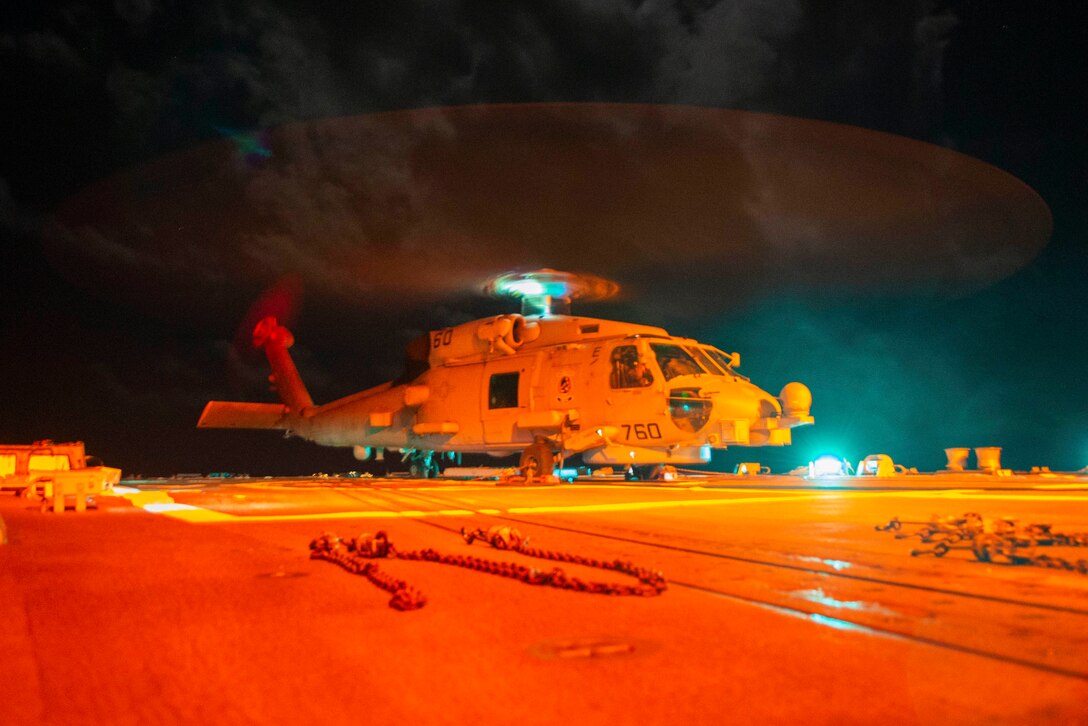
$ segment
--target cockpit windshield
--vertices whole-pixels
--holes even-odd
[[[748,380],[746,377],[736,372],[732,367],[732,357],[714,348],[707,347],[702,349],[705,353],[713,359],[721,368],[725,370],[726,374]]]
[[[713,375],[724,376],[727,372],[708,356],[709,352],[697,347],[692,346],[685,349],[702,365],[705,370]]]
[[[658,343],[651,343],[650,346],[656,358],[660,368],[666,380],[670,380],[681,375],[699,374],[705,372],[695,358],[683,348],[677,345]]]

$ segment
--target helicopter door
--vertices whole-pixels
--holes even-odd
[[[518,429],[516,423],[519,414],[528,410],[528,394],[531,374],[530,365],[532,358],[524,356],[496,358],[485,363],[482,385],[482,397],[481,414],[485,444],[509,444],[532,443],[532,436]]]

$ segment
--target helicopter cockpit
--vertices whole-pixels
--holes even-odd
[[[735,354],[731,356],[709,346],[701,345],[683,345],[676,343],[650,342],[647,349],[640,352],[640,347],[633,342],[626,342],[615,347],[611,354],[611,368],[610,384],[613,389],[640,388],[649,386],[655,381],[650,361],[654,361],[667,382],[679,376],[708,374],[714,376],[735,378],[745,380],[749,379],[733,369]]]
[[[670,381],[677,376],[702,374],[708,372],[702,368],[693,355],[681,346],[670,343],[650,343],[650,348],[654,355],[666,381]]]
[[[609,382],[611,390],[632,394],[651,387],[663,395],[670,419],[681,432],[699,433],[711,422],[723,378],[739,384],[746,390],[750,387],[748,379],[735,371],[736,354],[731,355],[693,340],[639,335],[618,341],[611,350]],[[751,416],[778,415],[781,411],[763,397],[755,394]],[[721,404],[727,409],[734,406],[723,400]]]

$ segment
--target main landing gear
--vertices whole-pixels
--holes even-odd
[[[441,473],[441,463],[443,459],[455,465],[459,466],[461,462],[461,454],[453,452],[437,452],[429,450],[417,450],[413,449],[403,453],[403,461],[408,462],[410,475],[414,478],[425,479],[438,478]]]
[[[520,463],[521,472],[525,479],[526,483],[531,483],[543,477],[553,474],[555,466],[555,458],[550,445],[547,440],[539,437],[524,450],[521,456]]]
[[[438,465],[432,460],[428,460],[420,459],[409,464],[409,473],[413,478],[424,479],[436,478],[440,472]]]
[[[671,480],[675,478],[676,474],[676,469],[674,466],[661,464],[652,464],[648,465],[630,465],[625,472],[625,480],[630,481],[654,481]]]
[[[440,474],[440,469],[438,459],[433,451],[413,450],[405,453],[405,458],[409,465],[409,473],[413,478],[424,479],[436,478]]]

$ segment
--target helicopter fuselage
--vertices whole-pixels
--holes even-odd
[[[370,448],[511,455],[537,444],[563,456],[580,453],[587,465],[689,464],[709,461],[711,449],[733,446],[779,446],[791,443],[791,428],[813,423],[810,394],[802,384],[789,383],[778,398],[757,387],[735,370],[739,357],[689,339],[671,336],[662,328],[568,315],[502,315],[431,332],[408,346],[407,374],[400,379],[323,405],[312,406],[286,351],[291,334],[268,318],[255,342],[267,352],[284,405],[210,402],[198,425],[281,429],[323,445],[354,447],[359,458]]]

